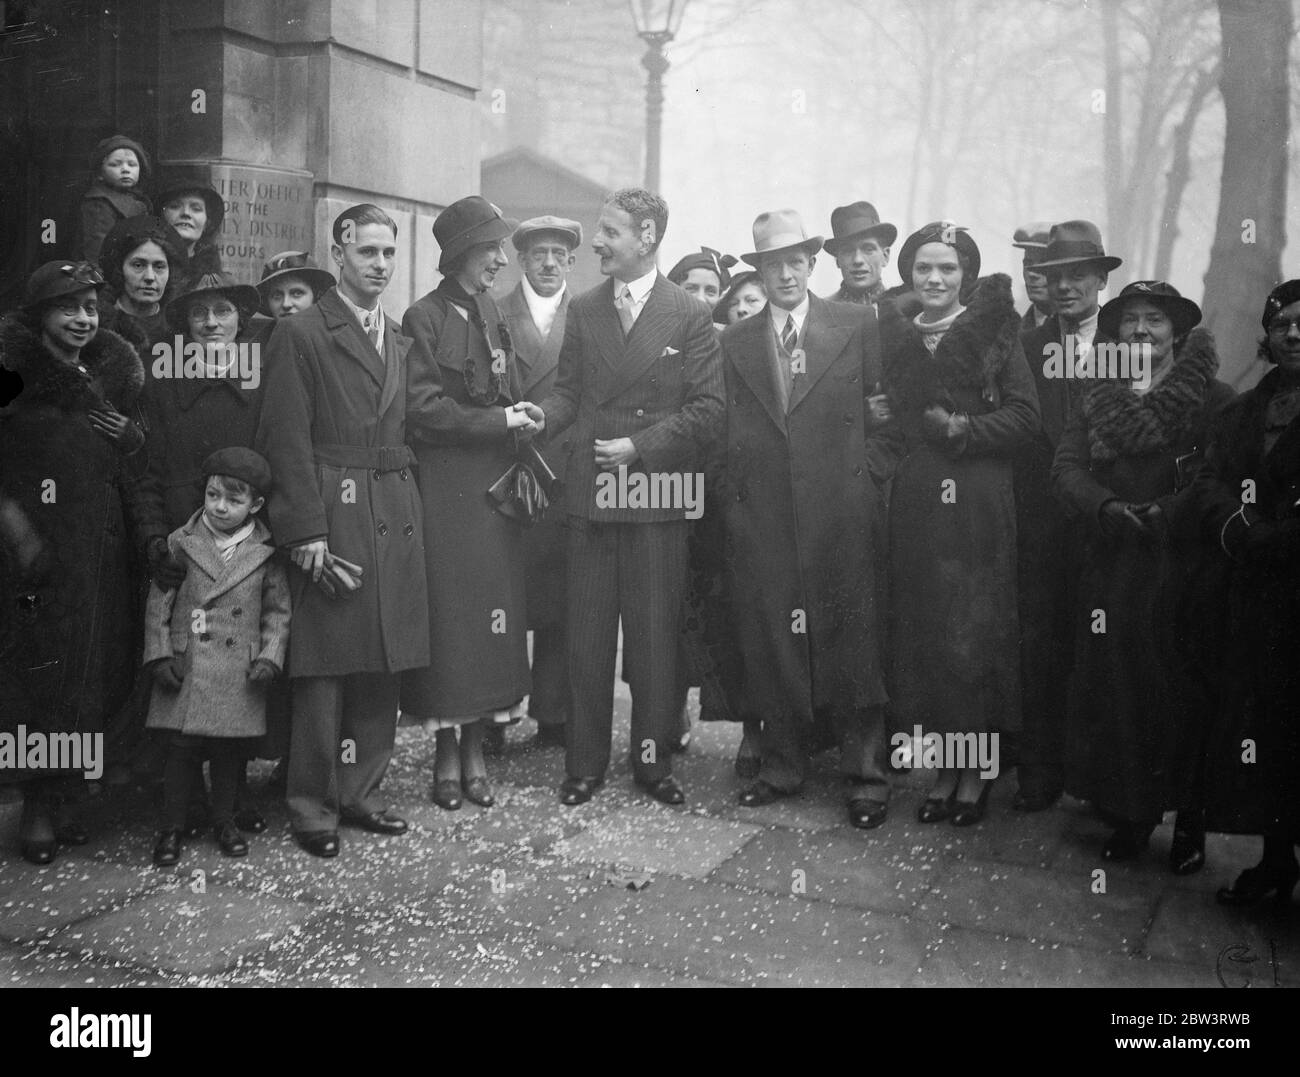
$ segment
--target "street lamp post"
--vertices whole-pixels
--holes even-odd
[[[664,48],[675,36],[679,28],[687,0],[629,0],[637,34],[647,45],[647,51],[642,61],[648,72],[646,96],[646,151],[645,188],[658,192],[660,179],[660,159],[663,101],[663,76],[670,64],[665,55]]]

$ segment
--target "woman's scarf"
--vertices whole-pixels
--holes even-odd
[[[1142,395],[1135,393],[1127,380],[1109,380],[1098,383],[1087,390],[1083,399],[1083,409],[1088,429],[1091,460],[1095,463],[1108,463],[1123,455],[1140,455],[1169,450],[1191,430],[1201,409],[1207,389],[1217,373],[1218,359],[1213,340],[1208,331],[1193,329],[1175,355],[1172,367],[1160,383]]]
[[[494,404],[502,394],[505,377],[504,369],[497,370],[498,363],[490,363],[486,376],[480,376],[470,348],[467,352],[464,368],[464,377],[467,394],[474,403],[485,406]],[[454,276],[445,276],[434,290],[448,302],[466,311],[471,324],[479,330],[488,345],[489,351],[493,351],[493,339],[484,320],[477,297],[468,293]],[[501,350],[508,356],[512,351],[512,344],[506,324],[502,321],[496,326]]]

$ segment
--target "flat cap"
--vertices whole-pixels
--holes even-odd
[[[517,250],[522,252],[526,247],[531,236],[539,233],[550,232],[566,236],[569,240],[570,250],[581,246],[583,237],[581,224],[576,221],[551,215],[544,215],[524,220],[515,230],[512,237],[512,243]]]

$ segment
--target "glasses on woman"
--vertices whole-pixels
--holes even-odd
[[[84,311],[88,317],[96,317],[98,313],[98,302],[94,297],[83,302],[77,301],[70,298],[61,298],[52,302],[52,306],[63,315],[67,317],[75,317]]]
[[[1275,318],[1268,323],[1267,331],[1270,336],[1279,337],[1283,337],[1287,335],[1292,328],[1300,326],[1300,318],[1287,319],[1285,318]]]

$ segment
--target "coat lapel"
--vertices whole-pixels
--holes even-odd
[[[810,294],[809,312],[805,326],[803,347],[805,354],[805,375],[794,377],[791,394],[790,411],[794,411],[848,345],[854,330],[852,326],[835,324],[831,321],[829,309],[823,300]]]
[[[543,342],[530,315],[525,310],[527,323],[538,342],[538,349],[532,356],[532,362],[528,367],[521,367],[521,376],[525,395],[557,369],[559,356],[563,344],[569,301],[569,294],[567,288],[559,305],[549,333]]]
[[[765,306],[761,311],[740,323],[736,331],[736,347],[727,349],[734,369],[760,402],[771,421],[783,434],[787,433],[786,419],[782,413],[774,380],[776,373],[776,343],[772,330],[769,309]]]
[[[405,407],[405,391],[406,387],[405,368],[406,357],[413,343],[412,339],[399,333],[394,329],[392,320],[386,317],[383,343],[385,374],[378,412],[380,421],[375,430],[381,429],[386,413],[400,394]]]
[[[268,541],[270,536],[264,524],[259,521],[254,533],[240,545],[229,563],[221,563],[221,572],[204,594],[201,600],[205,605],[240,584],[272,557],[275,551]]]
[[[334,346],[345,353],[364,368],[375,383],[382,388],[385,380],[386,370],[385,362],[371,345],[357,319],[338,294],[336,287],[330,289],[318,303],[326,328],[332,333]],[[391,332],[391,317],[386,315],[385,323],[386,331]]]
[[[604,403],[617,396],[637,381],[660,357],[671,340],[677,324],[670,289],[674,287],[663,276],[659,275],[625,342],[622,358],[615,366],[611,376],[605,383],[599,402]],[[614,331],[621,337],[621,324],[613,304],[613,287],[611,282],[608,309],[614,324]]]
[[[522,280],[500,305],[515,344],[515,353],[521,377],[526,383],[538,359],[544,343],[529,311],[523,289]]]

